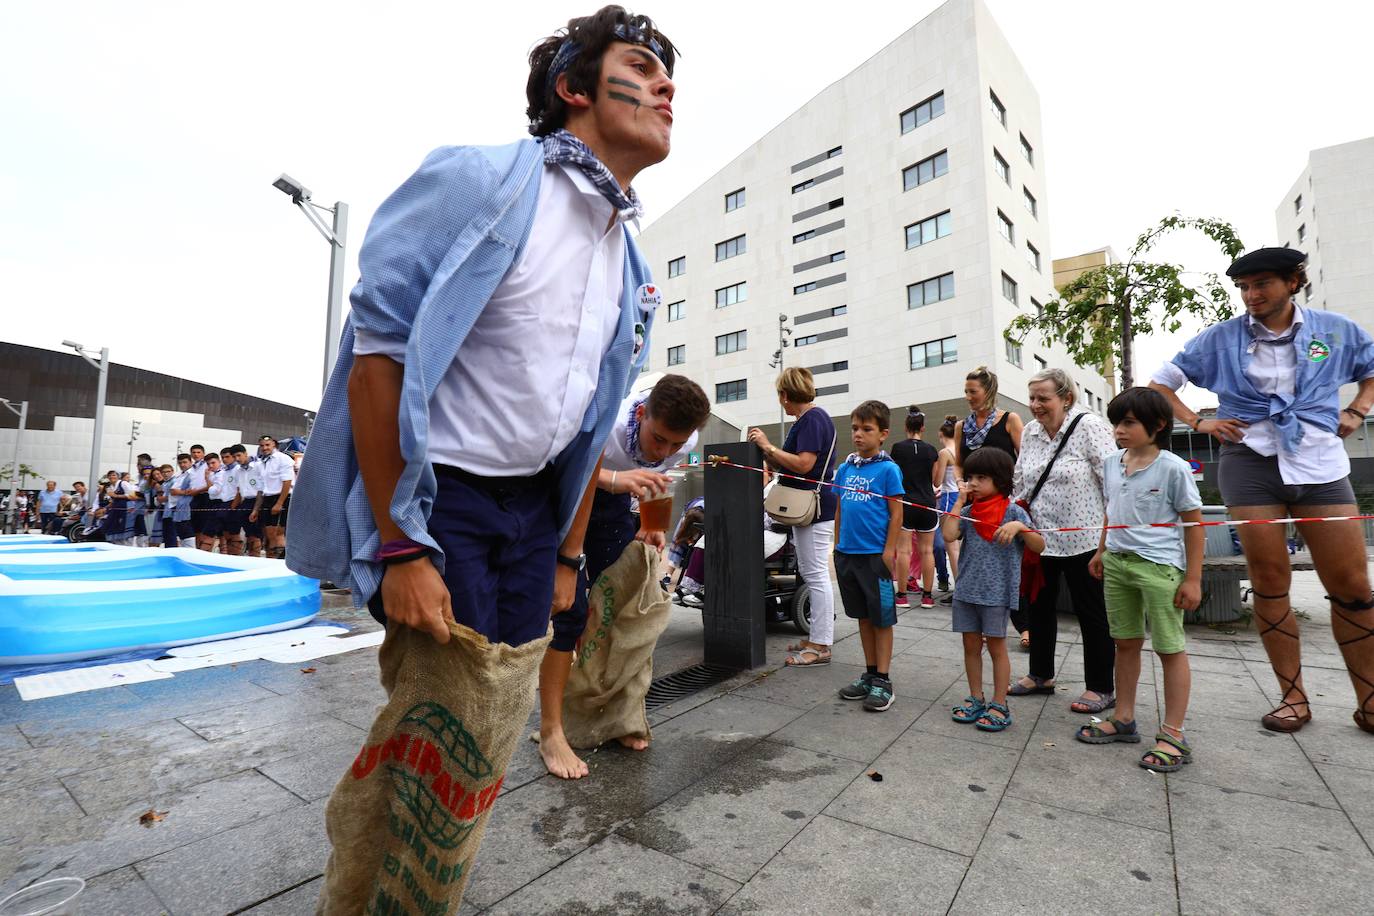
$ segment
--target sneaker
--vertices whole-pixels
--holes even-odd
[[[921,608],[926,609],[934,608],[935,604],[934,598],[931,592],[927,591],[922,591],[922,595],[920,603]]]
[[[951,593],[940,598],[938,603],[943,606],[952,606],[953,596],[952,592]]]
[[[910,608],[907,593],[903,592],[897,592],[895,599],[895,608],[904,609]]]
[[[875,675],[870,681],[868,695],[864,698],[863,706],[866,711],[885,711],[891,706],[894,698],[890,679]]]
[[[699,596],[695,594],[684,594],[680,600],[683,606],[695,608],[704,608],[704,600]]]
[[[870,688],[870,681],[873,676],[865,672],[852,683],[839,689],[839,695],[842,699],[854,701],[864,700],[868,697]]]
[[[936,590],[942,593],[952,593],[952,589],[949,580],[942,580],[937,583]]]

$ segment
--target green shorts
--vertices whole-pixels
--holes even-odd
[[[1114,639],[1140,639],[1145,637],[1145,621],[1148,617],[1152,649],[1159,654],[1175,654],[1184,650],[1186,641],[1183,623],[1183,611],[1173,605],[1177,590],[1184,577],[1183,571],[1172,565],[1154,563],[1133,553],[1108,552],[1104,554],[1104,588],[1110,633]]]

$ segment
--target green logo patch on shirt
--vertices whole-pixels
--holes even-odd
[[[1331,354],[1330,347],[1322,341],[1314,338],[1309,344],[1307,352],[1307,358],[1312,362],[1320,362],[1326,360]]]

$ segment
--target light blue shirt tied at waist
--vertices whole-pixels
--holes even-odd
[[[500,147],[443,147],[431,153],[418,170],[377,209],[359,254],[360,280],[350,296],[352,311],[342,331],[338,358],[319,409],[288,520],[289,567],[297,573],[350,586],[359,607],[377,590],[383,569],[373,558],[381,543],[358,469],[346,386],[353,365],[354,329],[406,340],[399,418],[401,452],[406,464],[391,501],[390,513],[406,537],[434,548],[442,570],[443,556],[426,528],[438,486],[427,453],[430,400],[476,320],[523,247],[535,214],[544,162],[541,142],[528,139]],[[600,364],[597,388],[576,436],[553,462],[560,539],[566,535],[619,408],[646,360],[653,313],[641,311],[637,292],[653,279],[628,230],[624,227],[626,252],[619,327]],[[512,418],[512,436],[521,435],[517,418]],[[644,344],[636,351],[637,324]]]
[[[1283,450],[1294,453],[1303,441],[1302,421],[1334,434],[1339,425],[1339,390],[1341,385],[1374,377],[1374,339],[1346,316],[1314,309],[1303,309],[1304,320],[1291,342],[1284,345],[1296,348],[1296,378],[1292,394],[1263,394],[1245,373],[1252,359],[1253,337],[1244,314],[1204,329],[1172,360],[1193,384],[1216,393],[1219,401],[1217,416],[1252,422],[1271,421],[1278,430]]]

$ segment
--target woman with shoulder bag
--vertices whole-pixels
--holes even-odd
[[[1102,582],[1089,574],[1088,565],[1097,548],[1104,511],[1102,472],[1106,457],[1116,451],[1111,429],[1104,419],[1076,405],[1074,383],[1063,369],[1045,369],[1030,378],[1028,399],[1034,419],[1025,428],[1014,476],[1014,495],[1027,503],[1035,528],[1085,527],[1084,532],[1044,532],[1045,548],[1040,558],[1044,582],[1030,606],[1030,673],[1011,686],[1011,695],[1054,694],[1055,655],[1059,577],[1065,577],[1082,634],[1085,692],[1070,706],[1074,712],[1095,714],[1114,707],[1115,644],[1109,633]]]
[[[814,404],[815,388],[813,376],[807,368],[794,367],[783,370],[776,382],[779,400],[785,412],[796,419],[781,448],[773,445],[761,429],[751,428],[748,434],[749,441],[759,446],[768,465],[785,473],[805,477],[804,481],[781,476],[774,493],[781,487],[813,492],[816,496],[796,501],[806,508],[813,497],[816,503],[813,522],[793,525],[793,538],[799,571],[809,591],[811,626],[808,636],[788,649],[787,665],[797,667],[821,666],[830,664],[834,632],[834,603],[829,571],[829,557],[833,540],[837,498],[833,489],[820,484],[833,478],[837,433],[833,421],[826,411]]]

